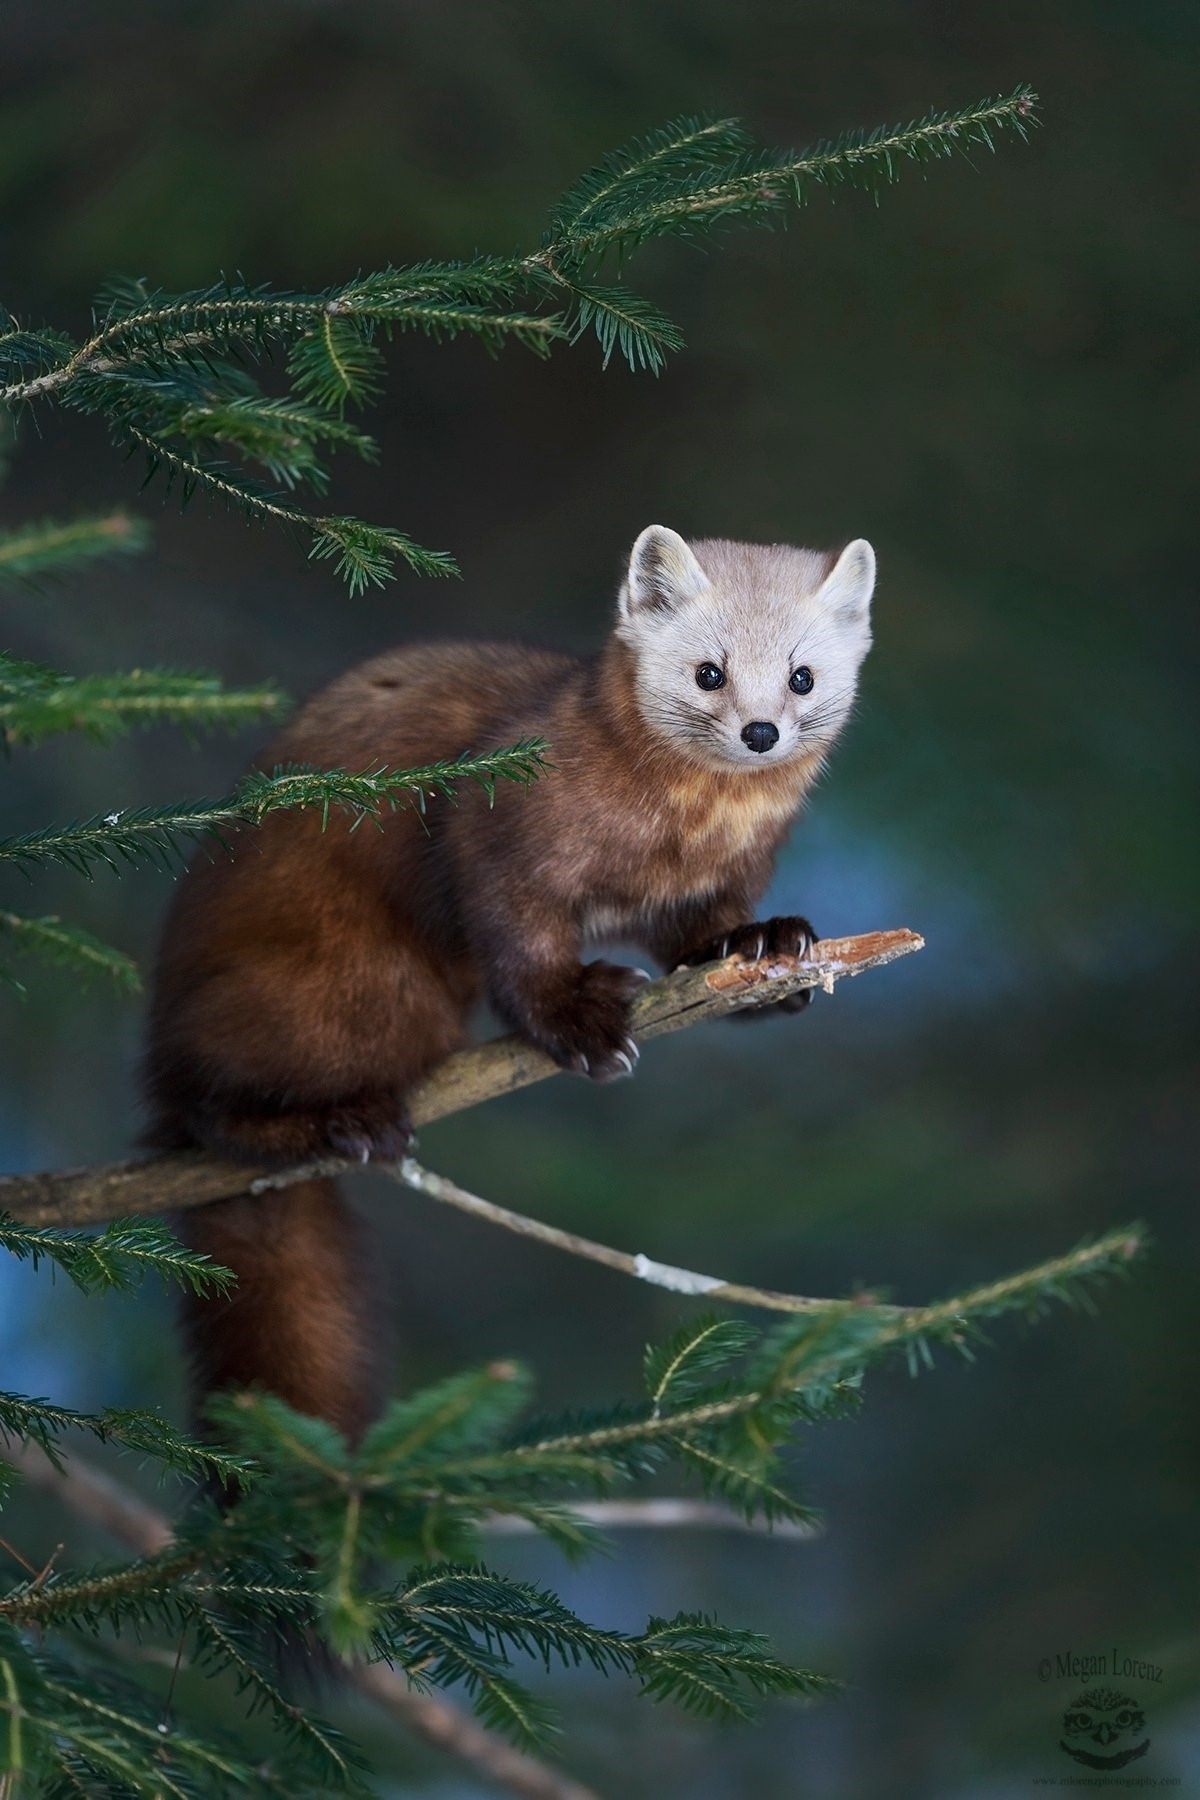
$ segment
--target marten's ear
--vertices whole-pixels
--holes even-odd
[[[867,540],[860,538],[848,543],[820,588],[818,598],[846,624],[863,623],[867,620],[876,577],[876,560],[872,546]]]
[[[627,578],[621,589],[619,608],[622,619],[628,621],[641,612],[670,612],[681,603],[702,593],[710,584],[688,544],[677,532],[660,525],[651,525],[641,532],[633,545]]]

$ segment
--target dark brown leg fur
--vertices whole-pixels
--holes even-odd
[[[196,1108],[200,1134],[210,1150],[234,1158],[298,1163],[331,1155],[364,1162],[396,1160],[405,1154],[412,1136],[403,1095],[398,1088],[372,1087],[326,1102],[314,1102],[302,1108],[281,1103],[275,1107],[261,1097],[252,1095],[223,1096],[219,1105],[212,1101]]]

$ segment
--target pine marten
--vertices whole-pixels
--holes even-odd
[[[396,1159],[409,1141],[404,1097],[418,1079],[464,1042],[466,1018],[480,999],[567,1069],[601,1082],[632,1073],[638,1052],[629,1030],[629,1005],[645,972],[581,955],[595,939],[639,942],[664,969],[726,953],[803,952],[812,934],[800,917],[753,922],[777,849],[849,714],[869,641],[875,555],[861,538],[838,554],[683,537],[652,525],[634,543],[613,629],[600,654],[584,658],[506,643],[435,643],[390,651],[343,675],[309,701],[258,759],[260,768],[291,762],[353,770],[420,765],[541,736],[553,767],[527,791],[503,783],[493,805],[473,789],[351,832],[312,813],[278,813],[234,838],[230,856],[199,855],[177,888],[158,961],[144,1069],[151,1145],[287,1164],[325,1156]],[[187,1322],[199,1392],[255,1381],[355,1437],[377,1408],[370,1314],[353,1224],[332,1182],[311,1180],[268,1197],[230,1199],[185,1215],[185,1238],[237,1274],[231,1299],[191,1302]]]

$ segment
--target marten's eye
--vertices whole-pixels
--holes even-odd
[[[792,672],[789,683],[791,689],[795,694],[804,695],[812,691],[814,684],[814,676],[811,668],[805,665],[801,665]]]
[[[700,665],[696,670],[695,679],[698,686],[705,691],[713,691],[722,687],[725,683],[725,676],[723,671],[715,664],[707,662]]]

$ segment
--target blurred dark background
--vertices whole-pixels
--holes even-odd
[[[1118,1650],[1162,1664],[1163,1685],[1141,1689],[1154,1745],[1142,1769],[1200,1793],[1196,1571],[1196,1284],[1190,680],[1195,651],[1193,134],[1200,14],[1171,0],[883,4],[576,3],[69,5],[10,0],[0,81],[0,246],[4,300],[21,314],[80,331],[92,292],[114,271],[187,286],[225,271],[310,288],[383,263],[529,244],[556,194],[599,154],[681,110],[738,113],[763,140],[794,144],[1035,83],[1046,122],[1030,144],[906,174],[880,198],[821,195],[781,233],[737,232],[703,254],[671,244],[640,256],[633,277],[683,323],[690,345],[659,380],[608,369],[586,343],[549,361],[406,341],[393,349],[379,469],[344,468],[337,503],[459,555],[462,584],[397,583],[353,601],[287,541],[198,504],[181,519],[113,456],[93,422],[47,414],[25,433],[0,503],[5,523],[128,499],[157,522],[153,552],[53,591],[3,600],[3,646],[77,671],[162,662],[305,689],[398,638],[503,631],[584,647],[604,631],[623,554],[640,526],[823,545],[866,533],[881,556],[876,639],[856,720],[780,867],[770,910],[805,910],[826,933],[908,924],[927,934],[925,954],[753,1033],[710,1027],[656,1047],[633,1082],[600,1092],[562,1081],[424,1133],[425,1160],[497,1200],[652,1256],[775,1286],[836,1294],[863,1280],[918,1301],[1023,1265],[1134,1216],[1152,1225],[1153,1255],[1089,1315],[1006,1328],[979,1364],[873,1376],[862,1418],[808,1434],[796,1474],[829,1525],[804,1545],[719,1534],[621,1539],[616,1558],[571,1574],[539,1548],[495,1551],[614,1626],[688,1605],[768,1630],[786,1654],[845,1678],[845,1698],[741,1732],[700,1727],[586,1678],[562,1685],[570,1765],[609,1795],[703,1799],[1016,1795],[1061,1770],[1057,1722],[1072,1687],[1036,1674],[1043,1656]],[[403,1384],[500,1352],[530,1360],[549,1405],[632,1392],[641,1345],[684,1313],[672,1300],[361,1182],[386,1241]],[[1,1001],[0,1167],[33,1168],[120,1156],[133,1136],[137,1008],[36,971],[31,1002]],[[0,1267],[5,1382],[78,1404],[181,1402],[178,1358],[167,1301],[84,1302]],[[18,825],[224,788],[253,746],[161,733],[102,751],[67,742],[9,762],[6,821]],[[166,880],[37,880],[37,905],[60,908],[148,960]],[[375,1726],[371,1744],[394,1794],[474,1796],[470,1780]],[[11,1531],[79,1548],[79,1526],[27,1510]]]

